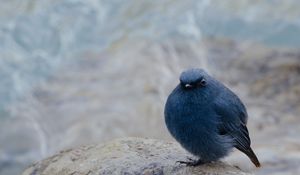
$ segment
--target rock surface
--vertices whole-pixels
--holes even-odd
[[[106,144],[91,145],[62,151],[55,155],[30,166],[28,169],[23,172],[23,175],[36,175],[40,174],[47,175],[81,175],[104,174],[143,174],[147,175],[178,174],[186,175],[191,174],[220,175],[233,175],[237,174],[242,175],[247,175],[248,173],[243,172],[239,169],[221,162],[217,162],[195,167],[186,167],[175,162],[179,160],[185,160],[188,155],[177,143],[171,142],[165,142],[160,140],[136,138],[126,138],[113,141]]]

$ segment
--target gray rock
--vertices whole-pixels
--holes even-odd
[[[220,175],[236,175],[234,174],[244,175],[248,174],[235,167],[219,162],[211,163],[196,167],[186,167],[175,162],[179,160],[185,160],[188,155],[177,143],[151,139],[135,138],[123,138],[104,144],[99,144],[86,146],[82,146],[78,148],[70,149],[62,151],[55,155],[30,166],[30,167],[23,172],[23,175],[36,175],[40,174],[47,175],[80,175],[107,174],[143,174],[147,175],[180,174],[186,175],[191,174]]]

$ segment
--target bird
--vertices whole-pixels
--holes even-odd
[[[251,147],[251,142],[247,126],[248,114],[245,106],[237,95],[219,81],[208,74],[205,70],[198,68],[191,68],[182,72],[179,78],[180,82],[171,93],[168,97],[165,105],[164,112],[165,123],[171,135],[179,142],[181,146],[197,158],[198,159],[190,159],[187,161],[176,161],[187,166],[196,166],[216,161],[226,156],[235,148],[247,155],[252,162],[256,167],[260,167],[261,165],[257,157]]]

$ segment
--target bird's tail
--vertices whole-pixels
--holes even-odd
[[[244,152],[246,154],[256,167],[261,167],[261,165],[257,157],[251,148],[248,149],[248,150]]]

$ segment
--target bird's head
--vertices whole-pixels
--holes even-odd
[[[208,77],[207,73],[203,70],[202,69],[198,69],[194,68],[195,69],[189,69],[181,73],[180,78],[180,84],[182,88],[186,90],[190,90],[198,88],[202,88],[206,86],[207,86],[208,82],[207,82],[209,77]]]

